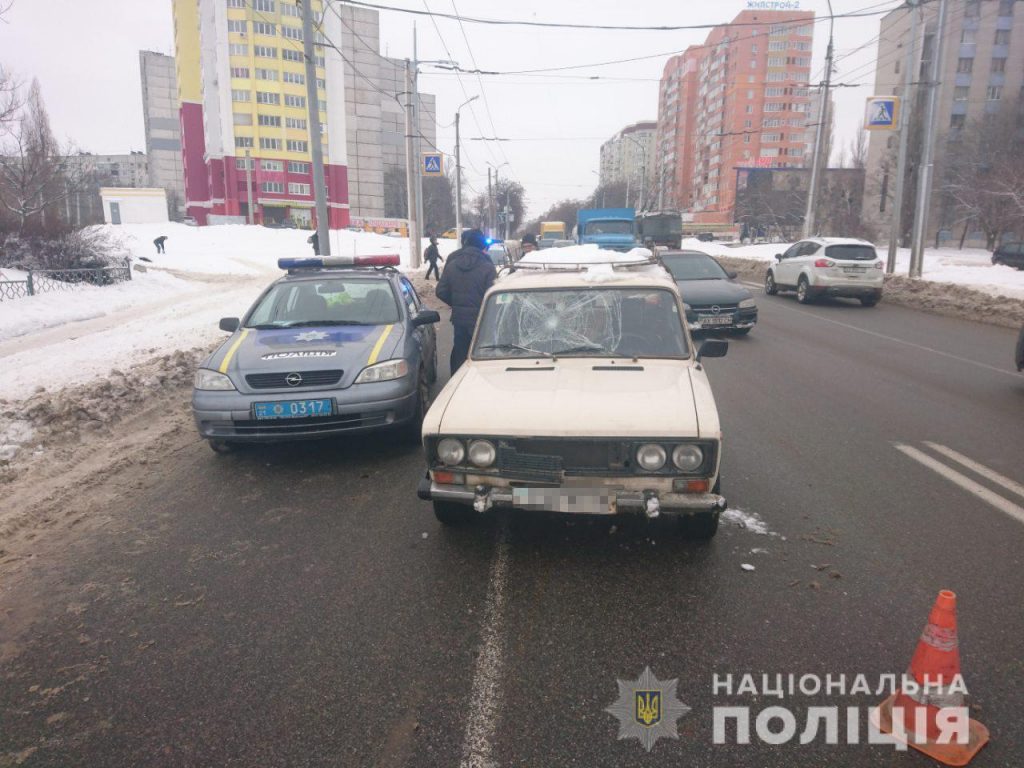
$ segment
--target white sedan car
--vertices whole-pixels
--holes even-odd
[[[464,522],[494,507],[599,515],[629,514],[677,516],[685,535],[709,539],[717,530],[719,513],[727,506],[719,487],[722,435],[715,402],[701,358],[724,356],[728,342],[709,339],[697,350],[687,330],[682,299],[673,278],[649,256],[635,257],[582,246],[530,254],[491,288],[485,298],[468,359],[439,394],[425,418],[422,434],[429,472],[419,487],[419,497],[433,502],[435,515],[444,525]],[[632,263],[570,264],[576,251]],[[531,263],[554,253],[558,265]]]
[[[883,264],[872,243],[863,240],[835,238],[810,238],[796,243],[783,253],[775,255],[776,262],[768,268],[765,280],[765,294],[774,295],[783,290],[795,290],[799,303],[808,303],[821,296],[858,298],[865,307],[875,306],[882,297],[884,276]]]

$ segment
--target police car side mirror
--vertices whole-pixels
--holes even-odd
[[[412,324],[415,326],[419,326],[437,323],[440,322],[441,318],[439,312],[432,310],[421,310],[416,316],[412,318]]]
[[[720,339],[707,339],[701,345],[697,354],[697,362],[705,357],[712,358],[718,358],[726,356],[729,345],[727,341]]]
[[[228,317],[224,318],[220,318],[219,325],[220,330],[232,333],[236,331],[241,323],[238,317]]]

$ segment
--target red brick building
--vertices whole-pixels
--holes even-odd
[[[667,61],[660,84],[655,173],[662,208],[692,212],[694,222],[732,224],[736,193],[736,168],[747,166],[772,167],[802,167],[809,139],[813,141],[813,131],[807,124],[814,13],[810,12],[745,10],[728,25],[714,28],[704,42]]]

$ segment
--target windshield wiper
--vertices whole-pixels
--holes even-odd
[[[365,325],[372,325],[372,323],[368,323],[352,320],[310,320],[291,323],[286,327],[332,326]]]
[[[287,327],[285,326],[273,323],[265,323],[263,324],[258,324],[247,326],[248,328],[258,330],[264,330],[281,329]]]
[[[551,353],[546,352],[521,345],[512,343],[503,343],[499,344],[493,344],[480,346],[476,349],[483,350],[496,349],[524,351],[536,354],[545,357],[552,357]]]
[[[607,353],[608,351],[603,346],[594,344],[585,344],[560,350],[553,353],[553,356],[564,355],[581,352],[586,352],[590,351]]]

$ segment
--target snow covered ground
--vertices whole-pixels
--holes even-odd
[[[1024,299],[1024,272],[1000,265],[991,265],[991,254],[983,249],[927,248],[925,252],[923,267],[923,279],[935,282],[956,284],[976,289],[993,295]],[[695,239],[683,240],[683,248],[698,250],[717,256],[749,259],[761,261],[773,261],[775,255],[784,251],[791,244],[777,243],[734,246],[719,242],[701,242]],[[906,275],[909,267],[910,250],[902,247],[897,253],[896,275]],[[885,260],[887,256],[887,246],[876,246],[881,259]]]

